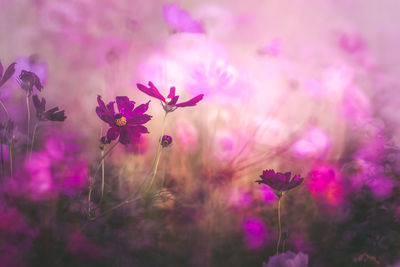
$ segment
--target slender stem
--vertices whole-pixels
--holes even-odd
[[[30,115],[29,98],[29,94],[27,90],[26,98],[27,114],[27,135],[29,141],[30,125]],[[26,150],[27,154],[29,150],[29,143],[27,143],[27,152]]]
[[[91,210],[90,206],[91,196],[93,189],[94,179],[96,176],[101,166],[102,162],[107,155],[114,149],[119,142],[120,141],[118,141],[113,144],[113,145],[108,151],[103,154],[100,160],[100,162],[98,166],[97,166],[95,174],[93,176],[93,180],[89,186],[88,200],[89,208],[88,207],[89,214],[89,218],[90,216],[90,210]]]
[[[1,143],[1,161],[2,170],[4,173],[4,164],[3,147],[3,138],[5,134],[6,130],[7,125],[8,127],[9,114],[6,107],[5,107],[4,103],[0,100],[0,105],[4,111],[6,116],[6,118],[4,128],[3,135],[1,139],[2,140]]]
[[[148,187],[147,190],[148,192],[151,188],[157,173],[159,161],[162,151],[162,143],[161,145],[162,138],[164,134],[166,122],[166,119],[168,112],[165,112],[165,113],[162,125],[161,134],[159,139],[158,142],[157,152],[155,162],[154,170],[152,178]]]
[[[90,182],[89,186],[88,199],[88,216],[90,219],[91,215],[91,197],[93,185],[93,182],[91,178],[89,177]]]
[[[10,172],[10,176],[13,177],[13,151],[12,153],[13,149],[13,140],[11,140],[11,142],[9,146],[9,156]]]
[[[279,197],[278,202],[278,233],[279,231],[277,246],[276,250],[276,254],[280,253],[279,252],[279,246],[280,244],[282,231],[281,226],[280,210],[281,204],[281,197]]]
[[[30,150],[30,156],[32,153],[35,139],[35,137],[39,123],[36,123],[34,127],[34,129],[32,135],[31,145]]]
[[[101,165],[101,178],[102,176],[101,185],[101,195],[100,202],[102,202],[104,194],[104,187],[105,181],[104,177],[105,173],[104,158],[104,149],[101,149],[101,158],[102,156]]]

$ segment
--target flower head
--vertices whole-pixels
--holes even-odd
[[[201,94],[187,101],[179,103],[177,103],[179,96],[175,94],[175,87],[171,87],[168,95],[166,99],[158,90],[150,80],[148,83],[149,88],[142,84],[137,84],[138,89],[150,96],[154,97],[162,101],[162,105],[165,111],[167,112],[171,112],[175,110],[179,107],[183,107],[194,106],[200,101],[203,99],[204,94]]]
[[[300,175],[294,175],[291,179],[291,172],[282,173],[280,172],[275,173],[275,171],[271,169],[269,170],[264,170],[262,175],[260,176],[261,180],[255,181],[260,184],[262,183],[267,185],[278,192],[278,197],[281,193],[281,192],[290,190],[296,187],[302,183],[304,179],[299,176]]]
[[[32,99],[36,110],[36,114],[37,118],[41,121],[63,121],[66,119],[65,112],[64,110],[60,111],[58,107],[53,108],[47,111],[45,111],[45,107],[46,103],[45,99],[43,97],[40,101],[38,95],[33,95]]]
[[[161,142],[162,147],[165,148],[171,145],[173,140],[171,136],[167,135],[163,135]]]
[[[96,107],[96,112],[100,119],[109,124],[110,128],[107,132],[106,139],[102,138],[103,142],[111,142],[119,137],[119,142],[126,145],[130,143],[132,139],[138,141],[142,133],[148,133],[148,129],[142,125],[148,122],[152,116],[143,113],[147,111],[150,101],[145,104],[141,104],[135,108],[135,102],[129,100],[129,98],[125,96],[120,96],[116,97],[116,100],[119,112],[117,114],[114,109],[114,101],[109,102],[106,106],[99,95],[97,99],[99,107]]]
[[[17,63],[13,63],[9,65],[3,75],[3,71],[4,69],[0,61],[0,87],[14,74],[15,70],[15,64]]]
[[[43,87],[38,76],[34,73],[29,71],[23,70],[22,70],[19,76],[19,81],[21,88],[28,92],[29,96],[33,91],[33,87],[36,87],[37,91],[41,91]]]

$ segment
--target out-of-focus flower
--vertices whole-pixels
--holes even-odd
[[[201,23],[198,21],[192,18],[188,11],[181,9],[178,4],[173,3],[171,4],[167,4],[163,5],[163,13],[164,19],[169,26],[175,31],[179,32],[196,33],[203,33],[205,32]]]
[[[307,267],[308,265],[308,255],[304,254],[305,253],[300,252],[297,254],[293,252],[289,251],[270,257],[268,263],[263,263],[263,267]]]
[[[277,191],[280,196],[281,192],[290,190],[298,186],[305,180],[298,175],[294,175],[291,179],[291,172],[281,173],[282,172],[277,172],[277,174],[274,170],[270,169],[268,170],[264,170],[262,175],[260,175],[261,180],[255,181],[260,184],[262,183],[265,184],[269,186],[273,189]]]
[[[43,97],[40,101],[38,95],[33,95],[32,99],[36,110],[36,115],[39,121],[64,121],[67,117],[65,116],[65,112],[66,111],[62,110],[60,112],[58,107],[53,108],[49,110],[45,111],[45,107],[46,103],[45,99]]]
[[[96,109],[96,112],[100,119],[109,124],[110,128],[106,135],[107,139],[112,141],[119,137],[119,142],[125,145],[129,144],[133,140],[138,140],[143,133],[148,133],[148,129],[142,125],[148,122],[152,116],[144,113],[148,110],[149,102],[140,105],[135,108],[135,102],[129,100],[129,98],[125,96],[120,96],[116,97],[117,106],[118,106],[119,113],[114,112],[114,101],[108,102],[107,107],[99,95],[97,99],[99,105]]]
[[[177,127],[177,135],[179,140],[180,148],[184,153],[190,153],[196,151],[198,147],[198,134],[196,129],[192,124],[188,123],[183,123],[178,126]]]
[[[244,222],[243,229],[245,233],[246,243],[248,248],[251,249],[256,249],[262,246],[267,238],[268,238],[267,229],[263,222],[262,218],[250,217]]]
[[[161,142],[162,147],[165,148],[171,145],[173,140],[171,136],[167,135],[163,135]]]
[[[281,40],[277,38],[276,38],[272,40],[259,49],[258,52],[260,54],[266,54],[275,57],[279,56],[279,55],[281,52]]]
[[[4,69],[0,61],[0,87],[8,80],[9,80],[12,75],[13,75],[15,71],[15,67],[16,63],[13,63],[9,65],[3,75],[3,71]]]
[[[360,35],[356,34],[346,34],[344,33],[340,35],[339,40],[339,45],[341,49],[350,54],[356,53],[362,51],[366,48],[366,45],[364,40]]]
[[[329,205],[335,206],[341,203],[343,195],[343,186],[341,181],[338,176],[338,172],[334,166],[319,165],[311,169],[310,176],[310,180],[308,186],[310,192],[312,196],[326,201]]]
[[[19,76],[19,83],[22,89],[23,89],[28,92],[28,95],[31,95],[35,86],[38,91],[41,91],[43,87],[39,78],[35,73],[29,71],[23,70],[22,70]]]
[[[16,73],[21,73],[22,70],[29,71],[35,73],[38,77],[43,85],[45,85],[47,81],[48,75],[48,70],[47,63],[45,62],[40,62],[40,57],[37,55],[33,54],[28,57],[25,56],[17,58],[16,63]]]
[[[297,156],[302,157],[312,156],[316,157],[321,156],[328,151],[330,143],[329,138],[324,131],[317,127],[313,127],[308,130],[304,137],[296,141],[292,147],[293,151]]]
[[[204,94],[201,94],[187,101],[179,103],[177,103],[179,96],[175,94],[175,87],[171,87],[168,95],[166,99],[162,96],[158,90],[150,80],[148,83],[149,87],[144,86],[146,85],[141,84],[137,84],[137,88],[148,95],[156,98],[162,101],[162,105],[165,111],[167,112],[171,112],[175,110],[179,107],[185,107],[194,106],[200,101],[203,99]]]

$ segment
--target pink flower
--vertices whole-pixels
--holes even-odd
[[[163,7],[163,13],[164,19],[169,26],[174,29],[174,31],[180,32],[195,33],[203,33],[205,32],[200,22],[192,18],[188,11],[180,8],[178,4],[172,3],[174,4],[165,4]]]

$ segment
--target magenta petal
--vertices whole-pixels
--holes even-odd
[[[141,125],[138,125],[134,126],[130,126],[131,129],[133,129],[133,131],[141,133],[149,133],[148,129],[145,126]]]
[[[137,88],[148,95],[156,98],[161,100],[161,101],[165,102],[165,98],[161,95],[155,86],[150,82],[149,81],[149,86],[151,87],[147,87],[142,84],[137,83]]]
[[[202,94],[200,95],[199,95],[185,102],[180,103],[175,105],[176,107],[180,107],[195,106],[198,102],[202,100],[204,95]]]
[[[118,127],[114,127],[110,128],[107,132],[107,138],[110,140],[115,140],[120,134],[120,128]]]
[[[137,114],[141,114],[145,113],[148,109],[150,101],[146,102],[148,103],[142,104],[140,105],[133,110],[133,113]]]
[[[169,95],[166,97],[171,99],[175,97],[175,87],[171,87],[170,90]]]
[[[127,124],[132,126],[138,124],[143,124],[147,122],[151,119],[152,116],[145,114],[138,114],[133,117],[129,119],[128,118]]]
[[[119,142],[125,145],[129,144],[132,137],[131,129],[128,128],[130,127],[123,127],[120,133],[120,135]]]
[[[179,96],[174,96],[170,102],[167,104],[171,105],[175,105],[177,103]]]
[[[15,67],[16,63],[11,63],[13,64],[10,64],[8,68],[6,70],[0,82],[0,86],[1,86],[13,75],[15,71]]]
[[[116,99],[117,104],[119,112],[120,113],[126,116],[126,115],[130,113],[134,107],[135,103],[134,101],[130,101],[128,97],[124,96],[117,96]]]

